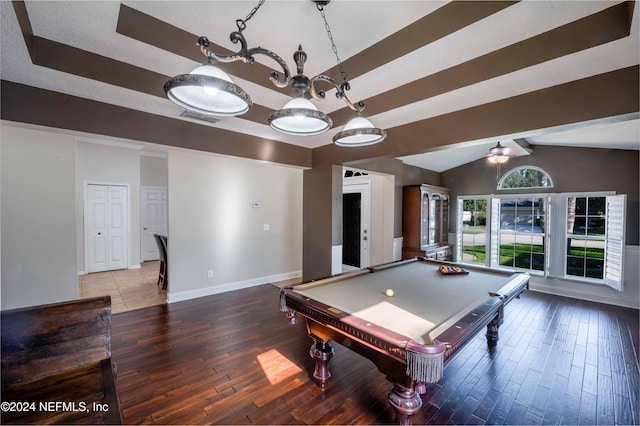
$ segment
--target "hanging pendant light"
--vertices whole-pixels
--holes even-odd
[[[209,62],[195,69],[189,74],[178,75],[165,83],[164,90],[170,100],[187,110],[207,115],[222,116],[235,116],[246,113],[252,104],[250,96],[240,87],[236,85],[226,73],[214,65],[213,58],[209,58]]]
[[[271,114],[268,119],[269,125],[274,129],[283,133],[294,135],[318,135],[332,128],[333,122],[328,115],[320,111],[305,95],[309,91],[311,99],[320,100],[325,99],[325,92],[314,87],[315,83],[322,81],[328,83],[336,89],[336,97],[343,100],[357,115],[332,140],[339,146],[363,146],[380,142],[386,138],[386,131],[375,127],[366,119],[360,116],[364,108],[364,102],[351,103],[346,94],[350,87],[336,48],[323,8],[331,0],[311,0],[320,12],[342,75],[342,84],[325,75],[319,75],[310,79],[303,74],[303,67],[307,57],[301,46],[294,55],[299,74],[291,78],[289,68],[282,58],[272,51],[259,47],[247,48],[247,42],[243,34],[246,24],[266,1],[260,0],[245,19],[236,19],[237,30],[230,34],[231,43],[240,44],[240,49],[230,54],[219,54],[210,49],[211,42],[205,37],[199,37],[197,44],[202,52],[208,59],[208,63],[197,68],[189,74],[178,75],[165,83],[164,90],[170,100],[188,111],[210,116],[235,116],[246,113],[253,102],[245,91],[234,83],[228,75],[214,65],[218,62],[227,63],[239,61],[249,64],[255,63],[254,55],[264,55],[278,63],[282,70],[282,74],[273,70],[269,78],[276,87],[284,88],[290,85],[298,94],[281,109]]]
[[[276,130],[286,134],[297,135],[315,135],[323,133],[330,129],[332,125],[332,121],[328,115],[318,110],[312,102],[303,97],[296,97],[291,100],[281,109],[271,114],[268,119],[270,126]]]
[[[342,131],[333,136],[333,141],[336,145],[344,147],[357,147],[375,144],[383,141],[386,137],[386,133],[383,129],[377,128],[368,120],[360,115],[365,107],[364,101],[360,101],[354,104],[347,98],[346,91],[350,90],[350,84],[338,54],[337,50],[324,10],[329,1],[313,0],[324,21],[326,30],[340,71],[342,76],[342,83],[338,83],[333,79],[327,76],[321,75],[313,78],[311,82],[311,93],[313,97],[324,98],[326,94],[322,91],[316,92],[314,85],[316,81],[324,81],[330,83],[336,90],[336,97],[345,101],[350,108],[357,113],[356,117],[347,122]]]
[[[297,75],[291,78],[291,85],[298,95],[291,100],[281,109],[276,111],[269,116],[268,120],[271,127],[283,133],[295,135],[315,135],[323,133],[330,129],[333,123],[329,116],[318,110],[316,106],[309,100],[304,97],[305,93],[310,90],[310,79],[304,75],[304,65],[307,59],[307,55],[303,50],[300,44],[298,50],[294,53],[293,58],[296,63],[297,71]]]
[[[370,145],[378,143],[382,141],[386,138],[386,132],[383,130],[375,127],[370,121],[365,118],[360,116],[356,116],[345,125],[342,131],[338,133],[333,137],[333,141],[336,145],[346,147],[354,147]]]

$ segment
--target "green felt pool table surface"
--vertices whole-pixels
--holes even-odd
[[[408,337],[422,344],[430,344],[438,334],[485,302],[488,298],[509,290],[509,284],[514,280],[514,272],[464,267],[468,274],[444,275],[439,270],[440,262],[418,261],[407,261],[380,268],[372,268],[373,272],[361,271],[341,276],[337,279],[324,280],[296,286],[293,291],[298,294],[329,306],[331,311],[345,313]],[[393,290],[393,296],[389,297],[385,294],[388,289]]]

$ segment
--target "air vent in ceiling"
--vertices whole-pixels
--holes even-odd
[[[183,117],[203,121],[210,123],[216,123],[221,120],[212,116],[197,113],[185,110],[181,115]]]

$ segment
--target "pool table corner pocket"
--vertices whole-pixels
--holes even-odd
[[[437,342],[433,345],[422,345],[412,340],[407,341],[406,352],[407,374],[416,382],[433,383],[438,381],[443,377],[444,359],[447,345]]]

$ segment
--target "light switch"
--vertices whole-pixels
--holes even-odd
[[[268,224],[263,224],[263,230],[265,231],[269,231],[270,229],[270,225]]]

